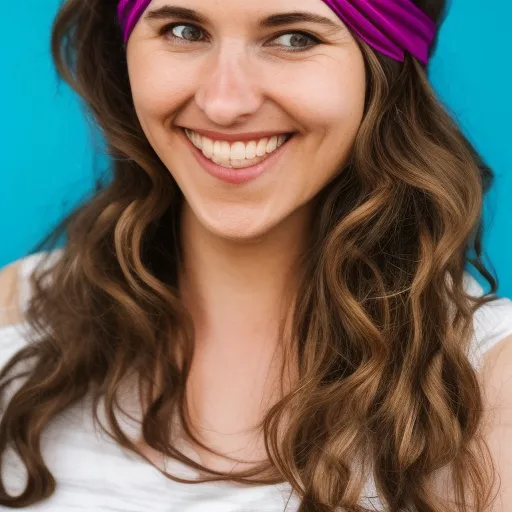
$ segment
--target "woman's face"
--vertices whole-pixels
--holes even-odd
[[[346,165],[363,113],[365,94],[365,70],[363,57],[357,43],[337,16],[320,0],[259,0],[253,3],[234,0],[153,0],[130,36],[127,49],[128,67],[134,103],[142,128],[155,151],[174,177],[195,217],[207,229],[218,236],[234,239],[249,239],[267,233],[307,204]],[[302,12],[311,20],[286,14]],[[189,139],[184,129],[188,129],[193,141]]]

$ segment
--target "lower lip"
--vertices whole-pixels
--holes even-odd
[[[183,130],[180,130],[183,136],[186,140],[191,148],[194,156],[208,174],[224,182],[232,184],[242,184],[254,180],[272,168],[272,166],[276,165],[288,144],[290,139],[285,142],[265,159],[259,163],[255,165],[243,168],[227,168],[217,164],[205,157],[202,152],[192,143]]]

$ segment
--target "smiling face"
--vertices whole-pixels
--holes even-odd
[[[182,191],[188,206],[201,225],[218,236],[234,239],[248,239],[265,234],[308,205],[315,196],[346,164],[363,115],[365,96],[365,65],[358,44],[337,16],[321,0],[259,0],[253,3],[234,0],[173,0],[153,0],[131,34],[127,48],[128,69],[135,108],[142,127],[152,147],[172,174]],[[301,11],[317,22],[283,14]]]

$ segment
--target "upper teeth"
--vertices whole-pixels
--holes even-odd
[[[263,156],[274,151],[286,141],[287,137],[286,135],[273,136],[269,138],[264,138],[247,142],[238,141],[231,143],[225,141],[213,140],[185,128],[185,133],[195,146],[203,152],[204,156],[215,161],[228,163],[231,160],[248,160]]]

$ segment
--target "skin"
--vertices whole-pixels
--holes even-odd
[[[197,348],[189,383],[189,402],[194,429],[203,441],[224,453],[257,461],[264,457],[260,437],[248,431],[260,420],[266,407],[276,398],[278,363],[278,328],[284,298],[294,289],[294,262],[306,244],[313,199],[346,164],[363,116],[366,79],[364,61],[359,45],[336,15],[320,0],[260,0],[256,2],[197,0],[177,0],[173,5],[195,9],[209,20],[193,32],[201,41],[191,41],[190,32],[182,34],[191,22],[182,19],[154,20],[140,19],[127,44],[129,75],[136,112],[148,140],[183,192],[185,203],[182,219],[185,262],[181,285],[185,302],[191,311],[197,331]],[[179,127],[195,128],[230,134],[263,131],[296,133],[276,165],[255,180],[239,185],[228,184],[209,175],[196,161]],[[265,29],[258,27],[258,19],[274,14],[293,11],[305,11],[324,16],[336,23],[338,30],[303,22]],[[218,469],[231,469],[234,465],[195,447],[203,463]],[[320,40],[306,38],[294,43],[289,37],[299,30],[308,33]],[[154,0],[145,13],[169,3],[165,0]],[[161,35],[160,30],[171,22],[181,25]],[[301,47],[312,46],[306,51],[293,52],[294,45]]]

